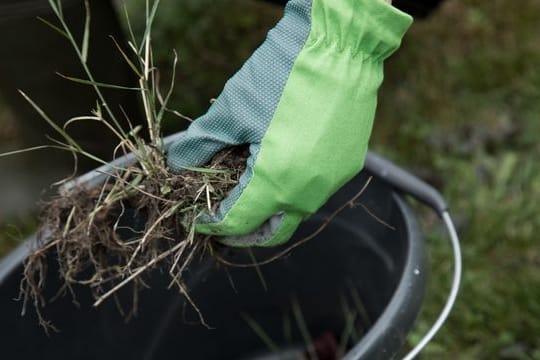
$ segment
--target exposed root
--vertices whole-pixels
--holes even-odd
[[[275,261],[283,258],[289,255],[293,250],[311,240],[321,233],[331,222],[335,218],[344,210],[349,207],[351,208],[356,206],[356,202],[368,187],[372,180],[372,177],[369,177],[358,193],[337,209],[314,231],[309,235],[301,239],[275,255],[265,260],[245,264],[230,262],[214,251],[214,255],[219,262],[228,266],[242,268],[256,268],[257,273],[260,274],[258,267],[269,264]]]
[[[133,301],[129,314],[137,313],[137,290],[147,287],[146,280],[153,269],[167,269],[171,280],[169,286],[175,286],[195,306],[187,294],[187,290],[182,281],[182,274],[193,259],[205,250],[210,240],[207,236],[196,234],[194,230],[195,217],[203,210],[214,211],[217,205],[237,183],[245,165],[248,150],[239,148],[225,151],[217,155],[205,171],[186,171],[176,175],[162,170],[145,176],[137,167],[109,172],[107,181],[99,188],[88,189],[83,186],[78,186],[45,204],[42,212],[43,230],[39,233],[37,246],[26,260],[21,290],[25,313],[27,304],[33,304],[44,329],[52,329],[52,325],[44,319],[41,311],[49,299],[44,298],[44,292],[49,274],[47,267],[51,258],[56,259],[63,284],[57,295],[62,295],[67,292],[75,295],[74,286],[83,285],[91,289],[96,307],[113,296],[121,312],[125,313],[116,296],[120,289],[129,286],[133,289]],[[199,312],[203,325],[204,320]]]

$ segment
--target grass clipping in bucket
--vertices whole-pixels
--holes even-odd
[[[71,152],[76,159],[81,156],[90,158],[103,165],[101,172],[102,183],[89,185],[72,177],[58,184],[59,191],[57,196],[43,206],[43,229],[40,233],[37,244],[26,261],[20,294],[24,300],[23,315],[29,305],[34,305],[41,325],[47,330],[55,327],[42,316],[42,309],[50,299],[45,298],[47,271],[47,258],[55,256],[63,284],[57,295],[74,294],[74,286],[82,285],[91,288],[96,307],[109,298],[115,299],[121,313],[127,316],[137,311],[138,291],[146,286],[145,279],[152,269],[168,269],[171,287],[176,287],[198,311],[189,296],[181,276],[195,256],[206,248],[210,238],[194,232],[195,217],[202,211],[214,211],[216,206],[237,183],[247,156],[245,149],[229,149],[219,153],[205,168],[191,168],[179,174],[170,173],[166,166],[165,149],[161,136],[161,122],[166,113],[179,113],[168,109],[167,104],[173,90],[175,71],[166,94],[160,92],[158,81],[159,75],[152,62],[151,29],[159,1],[146,2],[146,28],[142,39],[138,43],[129,25],[130,40],[126,51],[112,38],[122,56],[138,78],[138,87],[132,88],[97,82],[87,64],[90,33],[90,7],[87,0],[85,26],[81,44],[77,43],[63,16],[61,0],[49,0],[50,5],[59,23],[54,24],[42,19],[71,43],[81,63],[86,79],[75,78],[61,75],[69,80],[92,87],[97,97],[97,105],[90,115],[72,118],[62,126],[57,125],[30,97],[21,92],[24,97],[61,138],[52,140],[54,144],[17,151],[13,153],[51,148],[61,149]],[[85,151],[68,133],[70,125],[82,121],[101,122],[105,131],[111,131],[118,139],[114,157],[133,153],[134,159],[132,165],[109,163]],[[145,128],[133,125],[121,107],[123,118],[119,119],[103,95],[102,88],[113,88],[122,91],[137,91],[142,101],[146,123]],[[130,312],[125,312],[117,297],[119,291],[129,287],[132,291]],[[149,142],[140,134],[149,133]],[[178,61],[175,53],[174,69]],[[127,11],[124,5],[125,14],[128,21]],[[128,130],[122,124],[128,124]]]

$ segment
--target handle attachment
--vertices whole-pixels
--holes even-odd
[[[368,152],[365,162],[365,168],[397,189],[418,199],[436,211],[439,215],[448,210],[448,206],[445,200],[439,192],[431,186],[388,160],[372,152]]]

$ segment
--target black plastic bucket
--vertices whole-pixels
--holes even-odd
[[[20,317],[21,303],[13,300],[18,294],[23,261],[33,240],[29,241],[0,262],[0,332],[2,359],[101,359],[295,359],[305,350],[308,343],[314,344],[321,353],[335,345],[348,327],[347,314],[355,313],[354,322],[357,337],[348,340],[346,359],[390,359],[399,352],[422,304],[426,279],[424,245],[414,214],[398,193],[376,175],[360,200],[371,213],[360,207],[346,209],[316,238],[298,248],[288,257],[261,268],[268,290],[264,289],[261,280],[254,269],[228,268],[228,275],[210,256],[193,265],[188,276],[189,293],[213,329],[209,330],[198,324],[195,312],[176,291],[166,291],[166,277],[158,273],[151,280],[152,289],[143,290],[140,298],[138,316],[126,323],[112,301],[93,309],[91,296],[85,288],[76,289],[79,308],[73,305],[69,295],[48,305],[44,314],[61,330],[47,338],[33,313]],[[319,212],[303,225],[296,235],[297,240],[310,233],[335,210],[357,193],[371,174],[368,168],[338,192]],[[236,262],[251,262],[244,250],[223,249],[223,255]],[[52,258],[47,287],[53,291],[59,287]],[[252,325],[263,330],[279,349],[271,351]],[[80,179],[88,184],[99,182],[103,175],[91,172]],[[255,258],[261,260],[278,250],[274,249],[254,249]],[[293,303],[297,303],[302,321],[292,314]],[[299,330],[303,327],[307,329],[309,338]]]

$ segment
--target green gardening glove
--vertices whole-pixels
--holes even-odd
[[[399,47],[402,37],[413,19],[382,0],[290,0],[280,21],[269,33],[266,40],[243,66],[227,83],[223,91],[206,114],[194,121],[185,133],[169,149],[168,162],[172,171],[179,172],[186,167],[200,166],[206,163],[219,151],[229,146],[249,144],[250,154],[245,171],[238,184],[221,204],[215,214],[204,213],[199,216],[196,230],[201,233],[224,236],[221,242],[233,246],[270,246],[282,244],[288,240],[301,222],[319,209],[328,198],[362,169],[374,118],[378,90],[383,78],[383,61]]]

